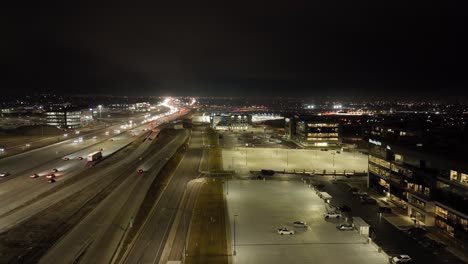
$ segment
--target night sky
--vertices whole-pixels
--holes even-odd
[[[73,94],[244,96],[280,96],[425,95],[467,95],[467,72],[466,9],[450,1],[439,1],[435,6],[429,1],[310,1],[228,1],[214,1],[208,4],[197,1],[152,1],[145,4],[133,0],[121,5],[114,1],[106,2],[90,1],[66,1],[61,5],[34,7],[20,7],[5,9],[7,15],[2,18],[3,31],[1,50],[5,76],[2,80],[2,91],[9,93],[31,92]]]

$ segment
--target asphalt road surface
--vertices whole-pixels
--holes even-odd
[[[108,263],[110,262],[117,247],[128,226],[130,218],[136,215],[141,204],[151,184],[161,169],[167,161],[167,158],[172,156],[180,145],[183,143],[188,135],[188,131],[181,131],[178,135],[166,145],[153,155],[144,159],[141,166],[142,167],[152,168],[150,173],[138,174],[135,172],[131,172],[124,181],[87,216],[65,236],[41,259],[40,263],[54,263],[58,258],[63,263],[73,263],[79,258],[80,262],[85,263]],[[134,162],[143,151],[137,149],[136,154],[123,161],[124,165]],[[140,149],[146,149],[152,141],[147,141],[140,146]],[[121,163],[115,165],[121,167]]]
[[[105,157],[112,154],[133,141],[137,137],[128,132],[124,132],[117,135],[113,135],[111,130],[112,141],[107,139],[96,144],[93,139],[86,139],[81,143],[67,142],[72,148],[80,149],[66,156],[72,158],[66,162],[62,160],[63,155],[54,158],[45,163],[28,170],[24,170],[22,173],[10,178],[7,181],[1,182],[6,179],[1,179],[0,190],[0,231],[4,231],[26,219],[31,215],[38,212],[51,204],[37,203],[32,204],[22,210],[9,214],[13,210],[21,206],[34,199],[43,193],[57,187],[61,182],[69,179],[90,168],[85,165],[87,160],[77,160],[76,157],[81,156],[85,158],[87,154],[103,148],[103,156]],[[30,158],[35,163],[37,163],[36,158],[39,159],[49,151],[54,151],[46,147],[45,148],[31,151],[32,153],[26,153],[0,160],[0,162],[9,161],[11,166],[15,165],[18,171],[27,166],[23,166],[23,164],[28,164]],[[59,172],[55,173],[57,182],[53,184],[48,184],[44,176],[54,168],[58,168]],[[175,114],[160,120],[156,124],[169,121],[179,117],[181,114]],[[71,191],[49,202],[54,203],[71,194]],[[54,149],[59,148],[69,148],[61,143],[50,147]],[[40,177],[34,179],[27,177],[36,172]],[[143,125],[139,127],[139,134],[144,133],[141,128],[148,128],[148,125]],[[72,189],[78,191],[78,187]],[[11,159],[17,159],[12,162]],[[92,143],[84,143],[88,141]]]
[[[328,181],[323,181],[325,186],[324,191],[328,192],[333,198],[333,203],[339,206],[345,204],[352,208],[351,216],[357,216],[362,218],[371,225],[371,231],[375,233],[374,241],[388,254],[392,256],[402,254],[407,254],[411,256],[415,263],[426,263],[437,264],[441,263],[460,264],[465,263],[444,250],[440,251],[423,247],[417,243],[417,241],[408,236],[384,219],[379,217],[377,206],[369,205],[362,205],[358,197],[351,194],[348,189],[347,185],[342,183],[336,184],[332,184]]]
[[[148,216],[146,221],[141,228],[135,239],[129,248],[121,263],[159,263],[167,239],[177,211],[181,210],[180,206],[182,198],[186,189],[187,183],[198,176],[198,171],[203,149],[202,148],[202,134],[201,130],[194,130],[192,133],[190,146],[185,155],[168,184]]]

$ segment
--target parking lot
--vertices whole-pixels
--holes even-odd
[[[293,180],[230,180],[228,186],[227,204],[231,229],[231,238],[235,237],[235,249],[237,254],[233,258],[233,263],[348,263],[371,264],[388,263],[388,259],[374,247],[366,243],[366,239],[354,231],[340,231],[335,228],[339,224],[344,223],[344,219],[334,219],[324,220],[323,213],[327,210],[324,201],[317,196],[314,191],[299,181]],[[277,228],[286,227],[295,231],[295,235],[278,235]],[[300,228],[292,226],[294,221],[306,221],[309,228]],[[231,245],[234,251],[234,241],[231,241]],[[234,217],[236,222],[234,235]]]
[[[349,172],[362,172],[367,171],[368,165],[368,156],[360,153],[343,152],[314,150],[306,149],[291,149],[238,147],[238,148],[223,149],[223,166],[225,170],[234,170],[243,173],[254,170],[268,169],[278,171],[300,172],[304,171],[309,172],[326,170],[328,173],[333,171],[342,172],[345,170]]]

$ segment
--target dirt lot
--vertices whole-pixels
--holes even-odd
[[[186,259],[186,263],[193,264],[197,263],[204,264],[214,263],[219,264],[228,263],[228,259],[225,216],[225,204],[223,196],[223,182],[218,179],[217,181],[208,180],[202,187],[195,205],[193,216],[191,220],[188,246]]]

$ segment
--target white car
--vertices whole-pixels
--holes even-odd
[[[325,213],[324,212],[324,217],[327,218],[341,218],[342,216],[342,214],[338,212],[334,211],[329,211]]]
[[[294,227],[298,227],[307,228],[308,226],[306,222],[300,221],[296,221],[293,223]]]
[[[397,263],[410,263],[412,260],[410,256],[406,255],[398,255],[400,256],[396,256],[391,259],[391,262],[396,264]]]
[[[8,172],[0,172],[0,177],[6,177],[10,175]]]
[[[337,229],[341,231],[352,231],[354,230],[354,226],[351,224],[341,224],[337,226]]]
[[[281,228],[277,230],[278,234],[283,235],[285,234],[292,235],[294,234],[294,231],[292,230],[287,229],[289,228]]]

